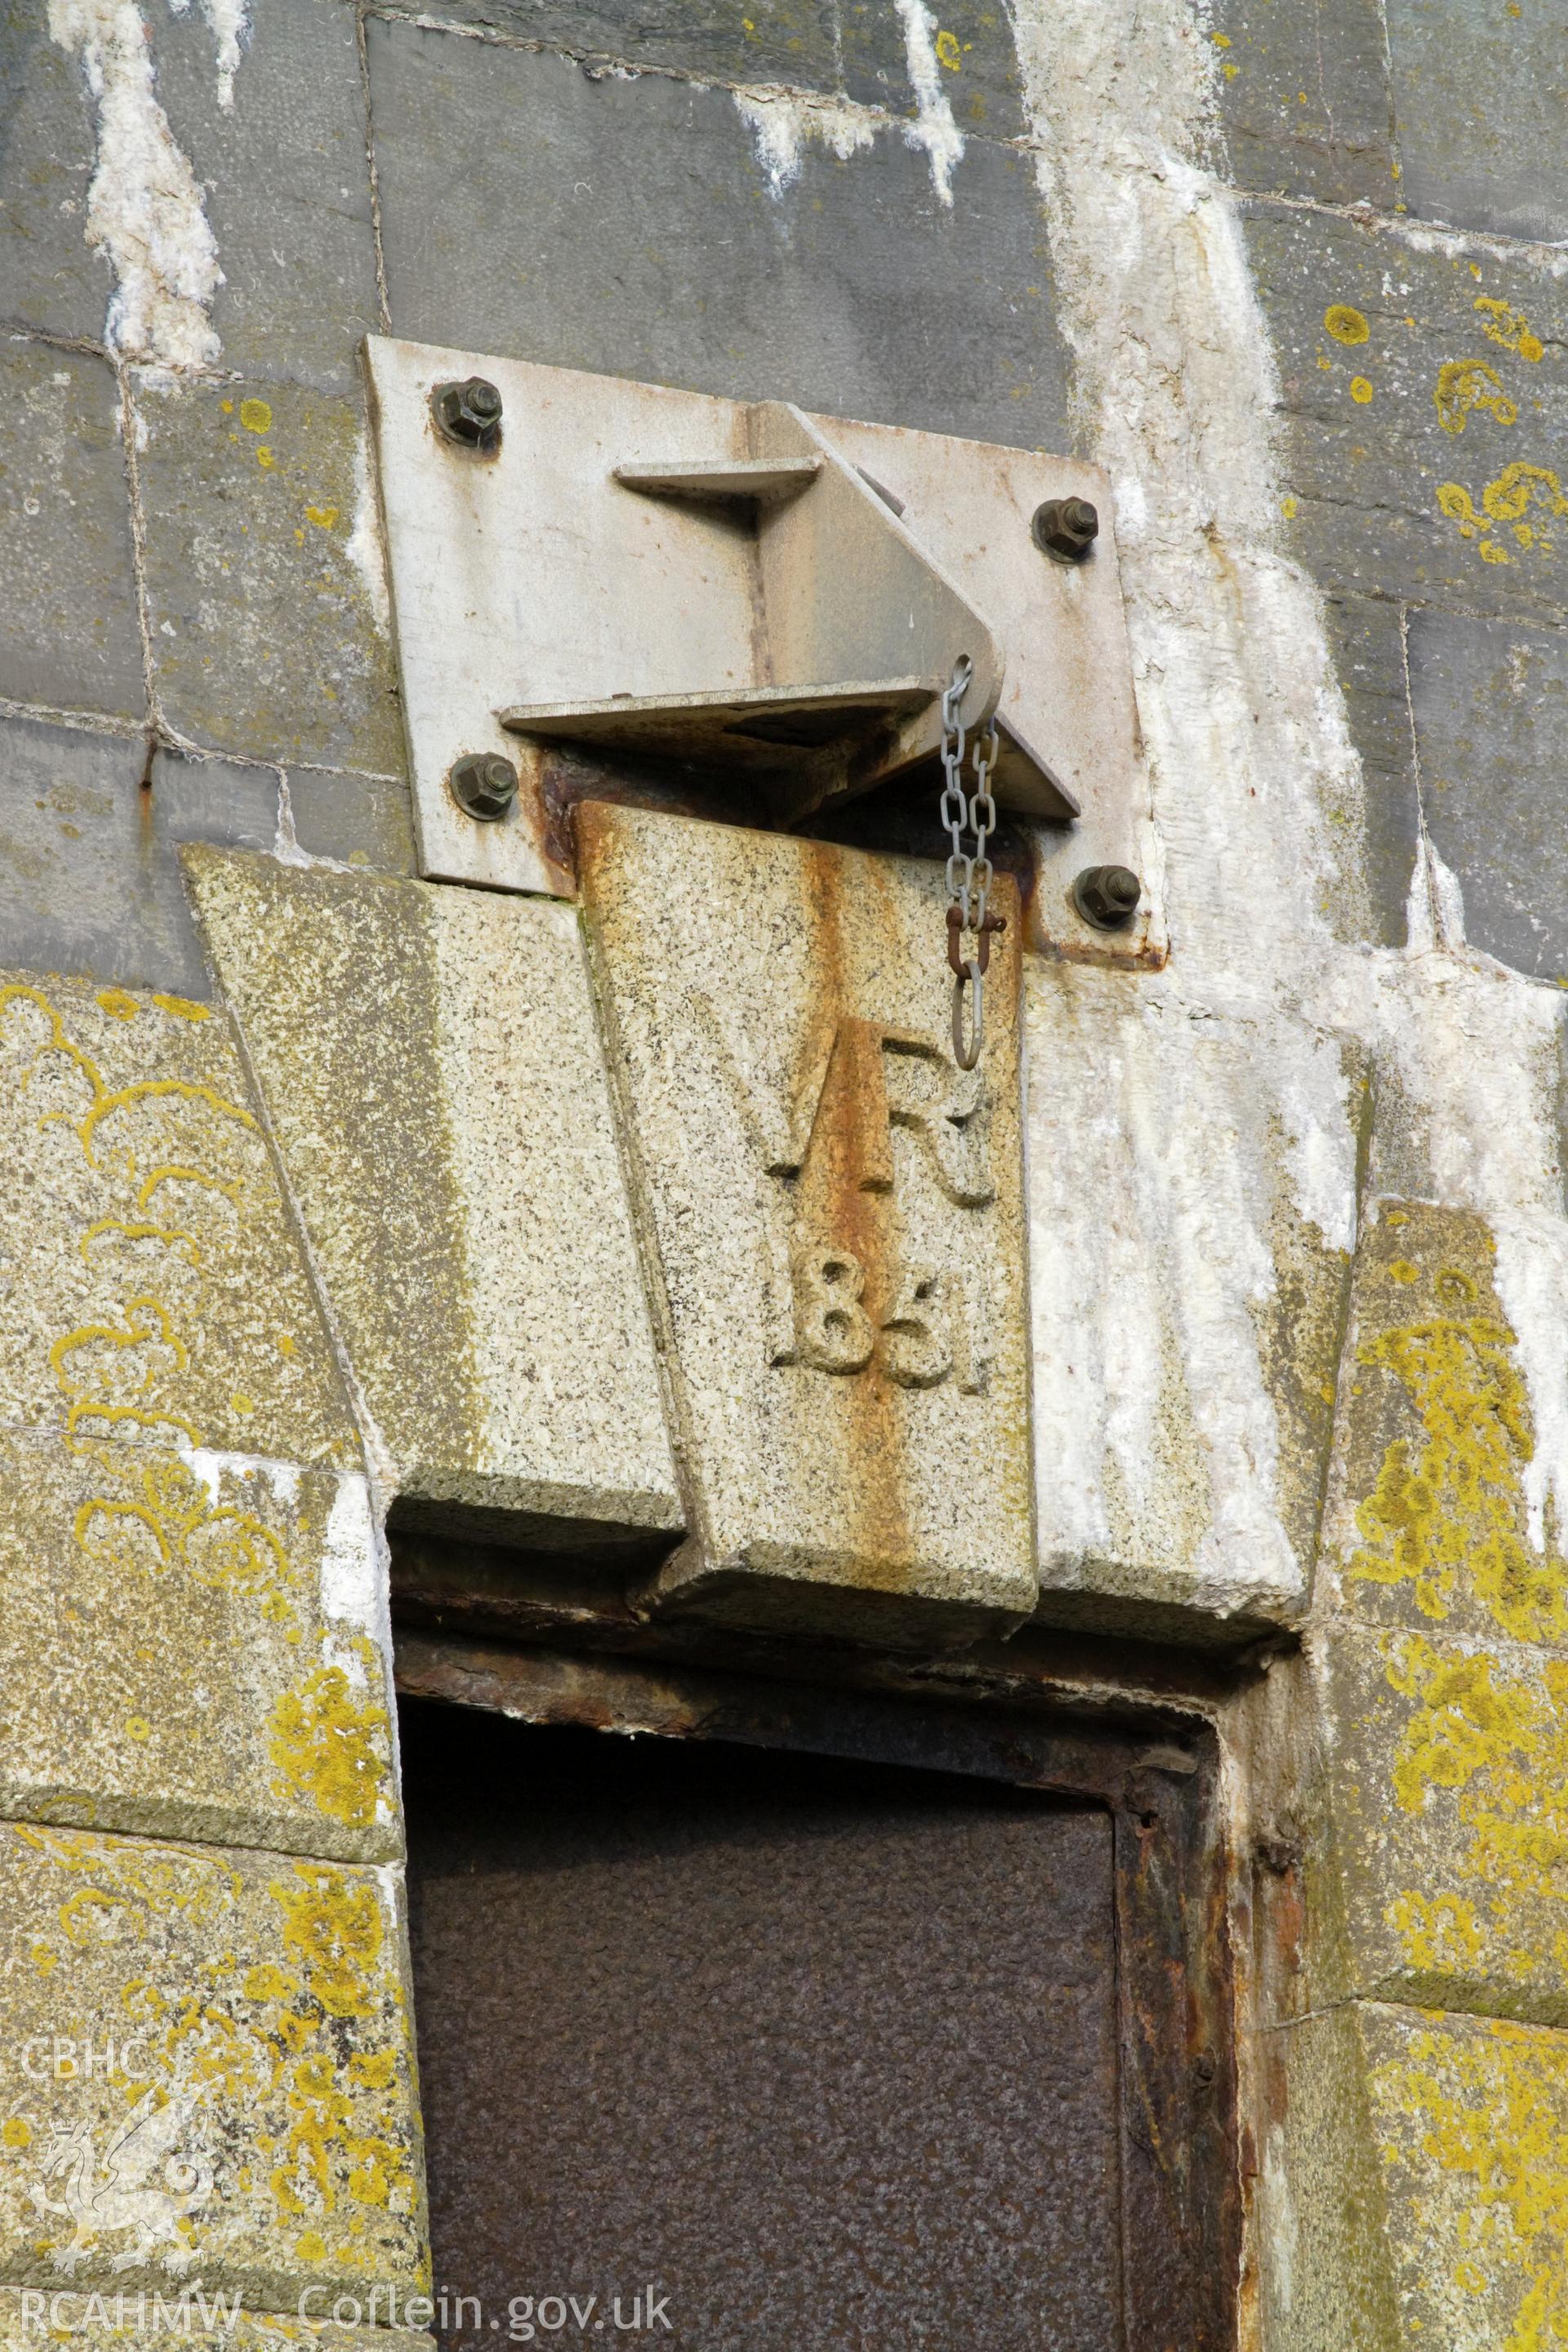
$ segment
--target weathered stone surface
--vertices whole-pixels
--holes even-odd
[[[209,311],[226,368],[352,394],[358,341],[380,324],[364,113],[353,15],[336,0],[269,0],[249,17],[231,75],[219,63],[213,26],[199,10],[170,15],[156,26],[157,91],[173,135],[197,175],[223,272]]]
[[[11,2283],[164,2286],[187,2276],[241,2289],[248,2304],[294,2309],[306,2286],[422,2285],[423,2200],[401,1921],[390,1874],[262,1853],[9,1824],[0,1827],[0,1902],[7,1929],[3,2042],[19,2062],[5,2081],[7,2120],[0,2130],[0,2255]],[[56,2042],[90,2042],[96,2065],[61,2074]]]
[[[842,0],[839,36],[845,91],[851,100],[909,115],[946,106],[961,135],[1006,139],[1028,133],[1010,15],[998,0],[951,0],[938,11],[918,12],[892,5],[890,0]]]
[[[1568,420],[1568,284],[1526,260],[1427,250],[1320,214],[1248,207],[1247,241],[1279,366],[1283,406],[1291,422],[1285,445],[1287,544],[1331,591],[1375,592],[1472,609],[1560,621],[1568,601],[1568,475],[1560,457]]]
[[[121,443],[119,388],[106,362],[12,337],[0,343],[0,533],[7,551],[0,575],[0,696],[48,707],[140,717],[146,699],[134,584],[129,495]]]
[[[416,869],[409,791],[404,781],[290,767],[286,777],[289,816],[296,843],[307,855],[391,875],[412,876]]]
[[[86,1421],[67,1439],[0,1438],[0,1810],[7,1816],[358,1859],[398,1852],[378,1560],[363,1477],[173,1447],[101,1442]]]
[[[187,856],[216,965],[246,1039],[356,1381],[391,1460],[401,1512],[487,1527],[498,1541],[612,1543],[626,1529],[655,1558],[680,1524],[655,1361],[574,916],[546,901],[315,872],[196,849]]]
[[[418,2330],[430,2315],[426,2307],[431,2301],[390,2287],[376,2293],[373,2306],[369,2291],[340,2298],[346,2306],[357,2300],[367,2323],[362,2326],[300,2318],[296,2312],[235,2311],[237,2291],[216,2281],[163,2281],[157,2288],[62,2288],[57,2284],[33,2288],[0,2288],[0,2343],[7,2352],[35,2352],[41,2340],[72,2340],[91,2352],[153,2352],[172,2334],[205,2352],[428,2352],[435,2339]],[[306,2289],[308,2313],[331,2309],[335,2298],[320,2289]],[[401,2321],[413,2305],[413,2326],[374,2325],[392,2313]]]
[[[577,56],[705,72],[743,83],[780,83],[829,94],[840,86],[838,9],[835,0],[758,0],[743,11],[718,0],[696,6],[688,0],[444,0],[440,8],[408,13],[482,27]]]
[[[1531,631],[1510,623],[1438,612],[1417,612],[1410,621],[1410,669],[1426,822],[1436,849],[1461,887],[1468,943],[1533,976],[1551,979],[1568,977],[1568,849],[1562,749],[1568,715],[1568,634]]]
[[[1394,2284],[1382,2181],[1382,2153],[1373,2132],[1366,2062],[1358,2024],[1363,2004],[1351,2003],[1281,2022],[1258,2039],[1257,2057],[1267,2085],[1260,2106],[1267,2119],[1258,2155],[1257,2220],[1264,2345],[1276,2352],[1408,2352]]]
[[[1405,200],[1423,218],[1528,238],[1559,240],[1568,234],[1568,58],[1561,8],[1551,5],[1479,10],[1467,0],[1389,0],[1388,31]]]
[[[110,275],[104,257],[86,243],[87,201],[94,158],[90,105],[80,62],[50,38],[47,0],[4,0],[0,17],[0,315],[59,334],[93,340],[101,336],[110,289]]]
[[[951,207],[937,194],[927,153],[895,124],[812,114],[788,97],[744,111],[728,93],[657,76],[591,78],[568,62],[376,18],[368,26],[392,331],[402,337],[752,398],[782,397],[826,412],[1059,450],[1069,449],[1066,354],[1052,320],[1050,264],[1029,154],[975,139],[953,173]],[[446,160],[459,125],[468,167],[455,174]],[[497,221],[527,221],[525,243],[495,233]]]
[[[1456,1634],[1568,1647],[1568,1570],[1551,1527],[1532,1528],[1526,1475],[1535,1447],[1528,1394],[1512,1330],[1497,1295],[1493,1238],[1478,1216],[1421,1202],[1384,1200],[1366,1210],[1358,1244],[1325,1545],[1345,1607],[1370,1622],[1423,1631],[1441,1624]]]
[[[1568,2035],[1548,2029],[1366,2003],[1355,2008],[1370,2098],[1373,2137],[1381,2158],[1389,2266],[1407,2345],[1442,2346],[1445,2352],[1527,2352],[1562,2341],[1568,2319]]]
[[[158,694],[169,720],[197,744],[261,759],[401,772],[402,730],[385,622],[384,581],[369,476],[365,424],[358,404],[280,382],[175,383],[142,378],[135,401],[146,443],[139,460],[147,516],[147,575]]]
[[[1359,811],[1334,811],[1330,819],[1342,831],[1356,826],[1362,855],[1346,857],[1347,871],[1362,878],[1371,920],[1366,933],[1376,946],[1403,947],[1407,938],[1407,904],[1418,845],[1421,813],[1401,616],[1394,604],[1368,597],[1342,596],[1325,599],[1325,617],[1351,735],[1361,761],[1364,788]],[[1336,924],[1339,936],[1355,935],[1355,924]]]
[[[1343,1910],[1344,1951],[1333,1963],[1321,1946],[1311,1985],[1315,2006],[1350,1992],[1562,2024],[1568,2023],[1568,1921],[1560,1862],[1568,1846],[1568,1662],[1515,1643],[1460,1644],[1420,1631],[1375,1633],[1342,1619],[1323,1638],[1335,1834],[1331,1851],[1316,1855],[1316,1898]]]
[[[1207,35],[1216,52],[1214,70],[1232,170],[1237,185],[1336,203],[1364,202],[1391,210],[1398,194],[1384,23],[1376,0],[1310,0],[1310,5],[1278,5],[1275,0],[1218,0]]]
[[[1353,1073],[1339,1042],[1294,1024],[1230,1020],[1184,998],[1178,982],[1031,966],[1026,979],[1036,1475],[1044,1613],[1166,1633],[1178,1612],[1202,1614],[1239,1637],[1263,1621],[1300,1613],[1311,1572],[1354,1226]],[[1256,1084],[1260,1061],[1292,1072],[1290,1126],[1279,1125]]]
[[[587,803],[577,817],[587,922],[692,1532],[658,1581],[662,1599],[745,1622],[821,1623],[891,1639],[970,1633],[1033,1605],[1036,1587],[1029,1474],[1016,1027],[1017,908],[993,953],[984,1058],[969,1080],[952,1067],[941,867]]]
[[[201,1005],[174,997],[12,973],[0,985],[6,1162],[18,1180],[0,1190],[0,1247],[13,1274],[7,1312],[0,1321],[0,1423],[108,1445],[187,1447],[306,1465],[357,1467],[359,1445],[226,1024]]]
[[[0,1260],[10,1272],[0,1332],[0,1414],[13,1433],[0,1444],[0,1807],[5,1813],[359,1856],[395,1850],[380,1566],[355,1434],[226,1025],[192,1001],[17,976],[0,983],[0,1132],[11,1182],[0,1191]]]

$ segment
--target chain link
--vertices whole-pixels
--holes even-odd
[[[994,719],[973,745],[974,792],[966,795],[963,774],[968,736],[958,712],[973,675],[971,657],[961,656],[941,699],[942,788],[939,814],[952,844],[946,864],[948,961],[953,973],[952,1034],[954,1055],[961,1070],[969,1071],[977,1066],[983,1045],[983,978],[989,965],[991,932],[1003,928],[1003,919],[988,914],[988,900],[994,872],[986,846],[996,824],[996,807],[989,787],[1000,745]],[[961,948],[964,932],[975,934],[976,954],[965,958]],[[964,994],[971,995],[970,1040],[964,1043]],[[965,831],[973,836],[973,849],[964,847]]]

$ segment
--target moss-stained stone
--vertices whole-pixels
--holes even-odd
[[[1371,2129],[1371,2104],[1355,2003],[1272,2025],[1259,2039],[1258,2057],[1263,2089],[1257,2205],[1261,2307],[1267,2352],[1408,2352],[1393,2284],[1381,2154]]]
[[[1212,44],[1219,112],[1235,180],[1241,187],[1338,203],[1363,202],[1391,210],[1398,194],[1383,17],[1375,0],[1300,0],[1300,5],[1279,5],[1279,0],[1219,0],[1198,36]]]
[[[0,1913],[6,1924],[3,2040],[20,2063],[7,2071],[5,2119],[0,2126],[0,2257],[11,2284],[151,2285],[197,2278],[241,2290],[247,2303],[295,2310],[306,2286],[423,2285],[423,2200],[402,1925],[390,1874],[268,1854],[12,1824],[0,1827]],[[63,2073],[57,2044],[91,2045],[95,2064]]]
[[[199,746],[270,760],[400,773],[404,743],[384,607],[384,582],[368,464],[365,421],[358,403],[275,380],[178,383],[148,376],[136,385],[151,632],[158,694],[170,722]]]
[[[1361,1619],[1424,1631],[1440,1626],[1475,1638],[1568,1646],[1568,1570],[1549,1518],[1542,1539],[1532,1533],[1524,1479],[1535,1442],[1516,1341],[1495,1290],[1494,1245],[1483,1222],[1469,1213],[1417,1202],[1384,1202],[1367,1214],[1357,1253],[1327,1544],[1345,1605]]]
[[[411,877],[417,870],[409,792],[405,781],[292,768],[287,773],[288,809],[297,845],[309,856],[371,871]]]
[[[105,255],[89,246],[84,232],[94,161],[92,105],[80,59],[51,38],[47,0],[0,0],[0,278],[6,317],[60,335],[91,340],[101,337],[112,283]]]
[[[342,2296],[346,2319],[349,2304],[358,2302],[365,2323],[339,2325],[296,2314],[246,2309],[240,2292],[218,2280],[163,2280],[155,2287],[74,2288],[55,2284],[35,2288],[0,2287],[0,2347],[6,2352],[39,2352],[40,2344],[70,2341],[88,2352],[165,2352],[171,2335],[197,2352],[433,2352],[434,2338],[421,2331],[434,2314],[426,2307],[433,2301],[388,2287],[376,2294],[373,2307],[369,2293]],[[332,2295],[319,2289],[306,2291],[308,2315],[332,2307]],[[398,2325],[383,2325],[390,2312]]]
[[[568,1540],[567,1522],[653,1535],[680,1524],[656,1367],[575,918],[567,908],[520,898],[299,869],[197,848],[186,857],[216,964],[245,1036],[354,1374],[392,1464],[404,1517],[464,1517],[500,1540]]]
[[[1360,2003],[1355,2010],[1371,2103],[1373,2137],[1382,2159],[1389,2268],[1401,2316],[1404,2344],[1451,2352],[1550,2352],[1568,2342],[1568,2034],[1544,2028]]]
[[[1258,205],[1246,208],[1247,246],[1279,368],[1281,404],[1289,424],[1282,445],[1284,542],[1332,593],[1374,593],[1557,622],[1568,606],[1568,468],[1563,458],[1568,411],[1568,283],[1522,256],[1426,249],[1324,215]]]
[[[363,1477],[136,1445],[0,1436],[0,1811],[5,1815],[361,1859],[398,1851],[384,1656],[376,1636],[376,1555]]]
[[[1568,2016],[1568,1661],[1510,1643],[1463,1644],[1420,1632],[1371,1631],[1342,1621],[1324,1637],[1335,1830],[1332,1851],[1318,1857],[1317,1896],[1344,1919],[1342,1958],[1319,1942],[1312,1978],[1315,2003],[1352,1990],[1562,2025]]]

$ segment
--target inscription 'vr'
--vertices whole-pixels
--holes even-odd
[[[736,1088],[758,1156],[781,1192],[775,1237],[770,1302],[769,1361],[842,1377],[875,1369],[904,1390],[933,1390],[953,1375],[964,1394],[983,1391],[992,1352],[984,1285],[967,1265],[918,1263],[895,1200],[895,1133],[905,1130],[919,1148],[917,1163],[948,1204],[968,1212],[984,1211],[996,1196],[989,1164],[990,1099],[983,1070],[963,1075],[929,1041],[866,1019],[845,1018],[809,1064],[806,1082],[789,1108],[787,1131],[772,1104],[741,1082]]]

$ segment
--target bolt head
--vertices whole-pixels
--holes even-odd
[[[1071,890],[1071,898],[1083,919],[1098,929],[1111,930],[1126,928],[1135,915],[1142,895],[1141,878],[1131,869],[1119,866],[1104,866],[1087,868],[1077,877]]]
[[[1097,538],[1100,528],[1098,511],[1090,502],[1079,497],[1043,501],[1032,517],[1031,532],[1039,549],[1067,562],[1079,562],[1086,556]]]
[[[479,822],[494,822],[504,816],[516,796],[519,778],[511,763],[500,754],[468,755],[456,762],[448,773],[448,786],[456,802],[465,814]]]
[[[448,439],[468,447],[488,451],[498,446],[502,411],[501,396],[496,386],[485,379],[476,377],[436,385],[431,396],[432,409],[440,430]]]

